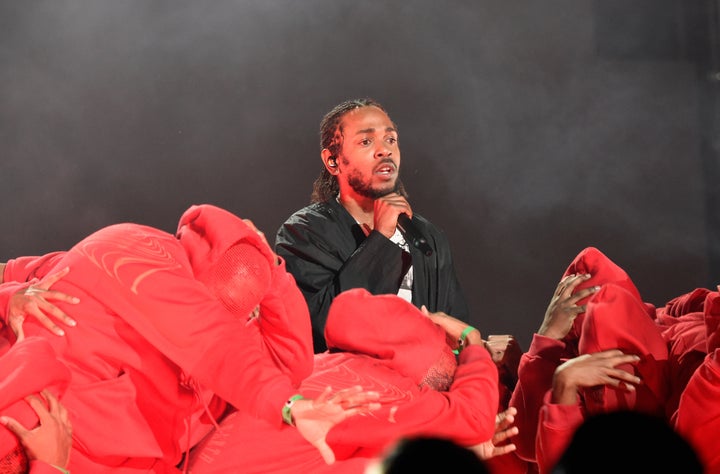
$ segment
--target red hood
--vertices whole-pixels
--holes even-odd
[[[262,240],[255,230],[237,216],[225,210],[209,204],[192,206],[184,212],[179,221],[176,236],[185,249],[196,277],[201,275],[218,263],[226,251],[235,244],[244,241],[254,246],[264,254],[270,263],[274,264],[274,257],[272,251]]]
[[[392,367],[404,375],[410,377],[419,385],[427,380],[430,370],[435,368],[453,374],[456,366],[455,358],[446,340],[446,332],[429,319],[416,307],[396,295],[373,295],[364,289],[358,288],[343,292],[335,298],[330,308],[325,329],[325,338],[330,351],[336,350],[364,354],[389,362]]]

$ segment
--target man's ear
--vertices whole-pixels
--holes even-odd
[[[330,150],[325,147],[321,152],[321,158],[327,170],[332,174],[336,174],[338,169],[337,161],[336,156],[334,156]]]

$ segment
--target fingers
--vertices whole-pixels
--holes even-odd
[[[362,386],[357,385],[337,392],[331,397],[333,402],[340,403],[344,408],[348,409],[359,408],[363,409],[368,406],[379,400],[379,392],[373,391],[364,391]],[[327,387],[323,394],[327,393],[332,387]]]
[[[598,291],[602,287],[598,286],[592,286],[594,287],[585,288],[575,292],[572,296],[568,298],[568,302],[575,304],[580,301],[590,296]],[[585,310],[585,306],[583,305],[577,307],[582,307],[582,312],[586,311]]]
[[[16,342],[20,342],[25,338],[23,326],[24,316],[14,316],[9,318],[9,323],[11,330],[15,333],[16,337]]]
[[[621,367],[637,363],[640,359],[637,355],[625,354],[621,350],[613,349],[590,354],[585,354],[569,360],[560,365],[556,370],[553,385],[554,389],[558,388],[557,396],[564,398],[564,394],[569,396],[576,388],[600,385],[606,385],[629,391],[635,390],[635,385],[641,383],[641,379],[632,372]],[[566,394],[561,393],[559,386],[563,386],[567,390]],[[555,386],[557,380],[558,386]]]
[[[26,399],[27,403],[31,406],[38,416],[41,425],[47,422],[51,416],[50,413],[43,402],[35,395],[29,395]]]
[[[64,330],[58,326],[55,322],[48,317],[45,312],[40,309],[37,305],[32,305],[26,309],[26,313],[32,316],[44,327],[55,334],[59,336],[64,336],[65,334]]]
[[[348,417],[359,415],[367,414],[373,411],[380,409],[382,405],[377,402],[368,402],[362,405],[344,409],[345,416]]]
[[[502,412],[501,412],[496,415],[496,430],[502,430],[506,428],[514,423],[514,419],[517,413],[517,409],[514,407],[510,407]]]
[[[315,446],[319,451],[322,457],[326,464],[333,464],[335,461],[335,457],[334,453],[327,443],[323,440],[315,444]]]
[[[576,286],[582,282],[590,278],[592,276],[589,274],[570,274],[561,279],[556,288],[555,295],[560,295],[567,292],[572,293]]]
[[[509,427],[509,428],[499,431],[495,433],[492,439],[493,444],[496,445],[510,438],[515,436],[519,433],[519,429],[516,427]]]
[[[42,299],[46,300],[50,300],[61,301],[71,304],[77,304],[80,302],[79,298],[64,293],[59,291],[49,290],[43,290]]]
[[[52,416],[57,417],[63,424],[67,426],[68,431],[72,432],[72,426],[69,417],[67,409],[62,405],[60,403],[58,399],[51,391],[45,389],[40,392],[47,401],[48,405],[47,413]],[[39,411],[37,415],[40,415]]]
[[[49,288],[64,277],[69,273],[70,269],[69,267],[65,267],[65,268],[51,275],[46,276],[41,282],[35,285],[38,288],[45,290],[49,289]]]
[[[76,321],[74,320],[58,307],[46,301],[39,301],[37,307],[45,313],[50,315],[71,327],[76,326]],[[50,299],[56,299],[69,302],[75,304],[79,302],[79,299],[67,295],[63,293],[55,292],[47,292],[45,296],[45,300]],[[59,295],[56,297],[51,297],[51,294]]]
[[[15,419],[7,416],[0,416],[0,423],[8,429],[15,435],[20,439],[22,439],[27,436],[30,432]]]
[[[634,391],[636,385],[640,384],[642,381],[640,377],[636,376],[632,373],[625,370],[616,367],[613,371],[608,373],[610,378],[608,382],[611,385],[620,389],[624,389],[628,391]]]
[[[495,446],[493,450],[493,457],[498,456],[512,452],[516,450],[516,445],[512,443],[510,443],[505,445],[499,446]]]
[[[332,387],[331,386],[327,386],[324,390],[319,396],[315,398],[315,402],[318,403],[325,403],[330,399],[332,391]]]

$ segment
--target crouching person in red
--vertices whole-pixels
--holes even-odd
[[[230,407],[240,413],[262,419],[279,428],[292,415],[297,432],[314,446],[329,463],[334,457],[324,438],[330,428],[350,416],[374,409],[377,394],[362,392],[356,387],[299,400],[287,408],[286,403],[299,393],[299,384],[312,371],[312,340],[307,306],[291,275],[251,223],[213,205],[191,206],[181,217],[176,234],[133,223],[118,224],[96,231],[68,251],[11,260],[5,265],[0,293],[0,306],[6,325],[23,319],[26,336],[46,339],[72,377],[60,401],[67,409],[73,426],[73,447],[68,468],[76,473],[177,473],[185,455],[216,423]],[[77,325],[64,328],[64,336],[55,335],[46,329],[59,314],[71,315]],[[41,278],[62,274],[50,291]],[[0,452],[14,449],[18,442],[11,436],[12,442],[0,443]],[[11,407],[0,407],[0,413],[14,417]],[[17,389],[23,398],[37,388]],[[79,300],[75,303],[57,294],[69,295]],[[13,333],[6,330],[8,339],[13,342]]]

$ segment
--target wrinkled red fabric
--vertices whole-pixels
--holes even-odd
[[[441,365],[449,376],[456,371],[455,357],[447,343],[445,331],[437,325],[424,323],[417,321],[429,321],[420,310],[405,300],[391,295],[373,295],[366,290],[359,288],[346,291],[336,297],[331,306],[325,328],[325,336],[327,347],[331,352],[336,351],[363,353],[384,361],[393,369],[408,377],[419,385],[426,381],[431,370]]]
[[[6,354],[0,357],[0,414],[13,418],[26,428],[31,429],[37,426],[39,421],[36,413],[25,400],[28,395],[36,394],[41,398],[40,391],[46,388],[61,400],[72,375],[66,366],[59,361],[52,347],[46,340],[36,337],[28,337],[13,345]],[[11,472],[21,464],[27,465],[27,459],[15,435],[4,426],[0,426],[0,469],[4,472]],[[32,472],[42,470],[39,465]]]
[[[654,321],[648,317],[644,307],[635,296],[620,286],[608,283],[592,296],[587,305],[586,317],[581,330],[579,349],[581,354],[589,354],[610,349],[618,349],[627,354],[637,355],[642,359],[636,364],[627,364],[616,367],[637,375],[642,381],[634,391],[621,390],[607,385],[591,388],[584,391],[584,402],[588,414],[602,413],[622,409],[635,410],[661,416],[665,414],[665,404],[669,393],[668,366],[668,351],[666,343]]]
[[[645,312],[654,317],[655,307],[643,302],[640,292],[627,273],[598,249],[594,247],[587,247],[580,252],[570,264],[564,273],[563,278],[572,274],[588,274],[592,276],[587,280],[582,282],[576,287],[575,291],[595,286],[601,286],[607,283],[613,283],[625,289],[639,302],[645,305]],[[573,326],[565,340],[569,349],[575,348],[579,337],[585,314],[579,314],[574,321]],[[576,350],[567,357],[572,358],[579,354]],[[584,304],[589,300],[577,301],[579,305]]]
[[[342,293],[333,302],[326,327],[326,339],[331,350],[315,355],[313,374],[302,382],[300,394],[316,398],[328,385],[337,390],[357,386],[380,392],[381,408],[369,414],[350,417],[330,430],[328,442],[339,461],[327,467],[316,449],[303,440],[295,428],[286,425],[279,429],[261,421],[234,414],[222,422],[219,430],[214,433],[194,452],[190,473],[200,474],[236,472],[251,473],[289,473],[305,472],[362,473],[367,463],[404,435],[427,434],[446,437],[464,445],[476,444],[492,438],[498,399],[497,370],[487,350],[480,346],[470,345],[461,353],[452,385],[448,391],[436,391],[423,384],[430,369],[449,351],[444,332],[410,303],[394,295],[372,295],[363,288]]]
[[[519,434],[514,439],[517,449],[516,453],[520,458],[529,462],[536,462],[536,434],[538,430],[540,409],[543,405],[546,392],[552,387],[552,379],[555,369],[566,360],[581,355],[578,346],[587,312],[577,316],[567,336],[560,341],[534,333],[529,349],[522,355],[518,370],[518,382],[512,394],[509,405],[518,408],[515,425],[519,428]],[[575,291],[596,286],[614,284],[624,289],[642,308],[648,319],[653,319],[655,312],[654,306],[643,301],[639,291],[627,273],[598,249],[594,247],[586,247],[575,256],[563,273],[561,279],[573,274],[590,274],[590,279],[580,282]],[[589,298],[577,302],[578,305],[588,304]]]
[[[178,237],[151,227],[127,223],[106,227],[91,235],[63,255],[51,257],[56,263],[46,268],[48,259],[38,258],[36,268],[26,259],[8,262],[4,277],[23,282],[37,267],[48,273],[70,266],[70,273],[52,288],[80,298],[80,304],[57,303],[59,307],[78,321],[78,326],[66,329],[66,337],[54,336],[30,317],[25,322],[25,333],[46,339],[58,353],[58,357],[72,372],[72,380],[63,399],[74,425],[74,442],[70,471],[102,473],[173,472],[183,453],[208,427],[196,425],[210,407],[213,417],[223,412],[224,403],[214,403],[213,394],[251,416],[262,417],[279,427],[282,423],[280,412],[286,399],[297,391],[299,381],[312,371],[312,344],[307,304],[284,265],[275,265],[271,250],[245,222],[228,212],[210,205],[190,207],[179,223]],[[254,244],[272,264],[270,288],[259,303],[261,316],[249,321],[232,313],[195,277],[222,260],[226,251],[239,242]],[[0,294],[15,289],[2,284]]]
[[[720,348],[716,348],[706,356],[703,362],[690,379],[680,399],[674,426],[693,446],[704,464],[707,472],[712,474],[720,472],[720,416],[720,405],[718,401],[720,397]]]

